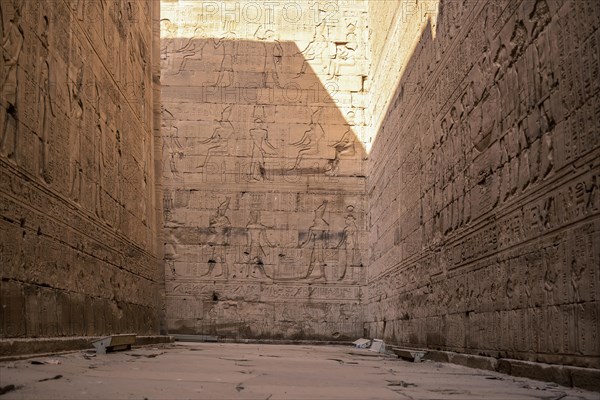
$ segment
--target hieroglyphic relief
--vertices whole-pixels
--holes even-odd
[[[253,335],[299,335],[299,329],[308,337],[331,327],[329,334],[346,335],[355,328],[344,324],[345,332],[340,332],[340,322],[329,304],[350,296],[358,303],[358,291],[343,295],[333,289],[358,287],[364,282],[362,238],[365,234],[364,179],[363,169],[364,149],[356,134],[365,124],[355,116],[363,115],[364,103],[351,104],[352,95],[363,94],[363,71],[356,66],[366,64],[365,39],[360,33],[364,4],[323,6],[321,10],[309,10],[309,4],[299,6],[302,12],[292,24],[282,12],[271,17],[266,10],[250,22],[243,14],[247,2],[238,3],[240,15],[215,7],[213,15],[207,15],[201,6],[192,4],[178,5],[164,2],[162,6],[161,41],[164,168],[164,204],[165,226],[175,237],[166,236],[168,254],[173,254],[172,247],[177,247],[177,259],[167,258],[166,276],[177,285],[186,284],[186,292],[167,292],[167,298],[194,294],[209,284],[221,285],[205,299],[203,318],[192,329],[209,331],[223,325],[224,334],[235,334],[226,325],[251,330]],[[310,284],[331,286],[331,291],[319,298],[314,313],[323,311],[328,323],[312,319],[302,322],[304,305],[315,294],[307,294],[300,306],[285,315],[275,312],[255,313],[259,309],[270,309],[293,299],[278,290],[293,284],[303,288]],[[245,290],[258,283],[272,287],[273,296],[262,298]],[[181,329],[188,321],[182,316],[169,321],[170,328]],[[288,322],[267,321],[266,318],[288,318]],[[187,202],[177,201],[186,192]],[[218,6],[230,7],[226,2],[216,2]]]
[[[221,110],[220,118],[215,121],[218,123],[210,137],[199,142],[202,145],[207,145],[206,154],[202,163],[197,166],[197,168],[202,168],[209,163],[211,155],[228,155],[230,151],[230,140],[235,140],[234,133],[235,135],[235,129],[230,120],[234,105],[233,104],[229,104]]]
[[[49,165],[50,161],[49,153],[51,136],[53,136],[52,127],[54,124],[54,119],[57,115],[55,102],[57,82],[55,68],[52,64],[51,56],[50,31],[50,24],[48,16],[44,15],[42,19],[42,23],[41,42],[42,46],[38,65],[42,65],[39,71],[38,83],[37,110],[38,122],[37,133],[39,145],[38,161],[39,165],[38,172],[40,177],[48,184],[52,183],[52,178]]]
[[[260,211],[250,211],[250,219],[246,226],[247,230],[247,248],[245,251],[248,257],[248,264],[253,270],[248,272],[247,276],[257,276],[271,278],[271,277],[266,271],[264,267],[268,250],[276,246],[268,239],[267,227],[260,222]]]
[[[293,169],[299,168],[303,159],[308,156],[314,156],[319,155],[320,146],[321,142],[325,136],[325,132],[319,121],[319,117],[322,109],[318,108],[311,113],[309,124],[300,139],[290,144],[297,149],[297,152],[294,164]]]
[[[308,246],[310,250],[310,256],[308,268],[305,278],[318,279],[326,280],[325,269],[326,263],[325,256],[325,252],[328,246],[330,224],[323,218],[327,208],[327,201],[323,201],[321,205],[315,209],[313,223],[308,229],[305,240],[299,245],[302,247]],[[313,276],[313,272],[316,267],[316,275]]]
[[[159,330],[159,281],[162,274],[154,241],[157,233],[154,201],[154,154],[151,144],[153,122],[150,117],[153,97],[151,41],[154,21],[152,12],[143,13],[143,2],[1,0],[0,5],[0,173],[6,183],[0,186],[2,243],[12,243],[19,251],[19,257],[4,257],[8,247],[2,246],[2,308],[10,310],[9,315],[21,314],[21,319],[10,321],[11,331],[0,328],[1,337],[92,336],[128,330],[153,335]],[[126,49],[132,49],[131,59],[117,60],[116,54],[128,54]],[[4,289],[5,282],[12,291],[8,304]]]
[[[351,157],[355,155],[357,146],[355,133],[353,132],[352,127],[355,123],[355,114],[353,111],[349,111],[346,116],[346,120],[348,125],[346,130],[341,137],[341,138],[331,145],[329,145],[335,149],[335,154],[334,158],[328,161],[325,167],[325,174],[329,176],[335,176],[339,173],[340,163],[342,156],[347,156]]]
[[[358,39],[356,33],[356,25],[353,23],[349,23],[346,27],[346,33],[345,40],[341,42],[335,42],[335,53],[330,57],[330,61],[328,69],[328,74],[331,79],[338,79],[341,73],[341,69],[343,65],[354,66],[356,62],[355,58],[358,47]]]
[[[219,204],[214,212],[209,219],[206,237],[200,244],[208,253],[208,260],[206,260],[208,268],[203,276],[216,277],[227,277],[228,273],[227,262],[228,262],[227,247],[229,245],[231,229],[231,222],[227,215],[230,206],[231,198],[228,197]]]
[[[70,112],[69,115],[74,122],[69,132],[69,153],[71,157],[70,176],[70,196],[76,202],[80,202],[83,180],[83,169],[81,140],[82,140],[81,130],[83,125],[84,117],[84,61],[81,47],[77,47],[77,50],[73,49],[73,55],[80,59],[77,65],[73,65],[67,72],[68,76]]]
[[[254,36],[259,40],[264,42],[264,65],[263,70],[264,78],[262,84],[266,88],[269,82],[269,76],[276,87],[281,88],[285,86],[282,82],[283,69],[283,65],[285,53],[282,45],[276,37],[276,33],[270,29],[264,29],[262,25],[256,31]]]
[[[163,107],[162,110],[162,131],[164,135],[163,144],[163,163],[166,169],[168,167],[170,172],[173,177],[180,177],[180,171],[178,165],[185,155],[184,148],[179,137],[179,129],[176,123],[175,118],[170,111]]]
[[[296,54],[303,56],[302,65],[296,77],[301,77],[306,71],[309,65],[309,62],[315,60],[321,64],[321,69],[325,71],[327,62],[330,42],[329,37],[329,23],[327,20],[327,14],[326,10],[320,9],[318,11],[318,19],[315,23],[314,28],[314,32],[312,38],[305,47]]]
[[[358,228],[356,222],[356,218],[354,215],[354,206],[348,206],[347,209],[348,213],[345,218],[345,224],[342,238],[336,247],[344,250],[344,255],[343,271],[337,279],[342,282],[345,278],[355,282],[356,278],[352,275],[354,270],[348,268],[360,264],[360,255],[358,251]]]
[[[259,181],[264,180],[266,173],[266,168],[265,159],[266,157],[275,155],[277,150],[269,140],[269,131],[265,129],[265,125],[263,121],[259,116],[254,121],[254,127],[249,132],[252,143],[250,172],[252,179]]]
[[[381,126],[371,154],[374,162],[366,180],[373,193],[370,205],[371,244],[376,250],[370,260],[366,323],[368,331],[409,346],[427,346],[486,355],[598,367],[590,342],[598,339],[590,330],[598,325],[590,310],[598,310],[597,277],[593,283],[584,277],[597,276],[597,268],[589,262],[599,254],[588,245],[597,235],[599,211],[596,186],[598,142],[588,134],[599,126],[590,122],[599,97],[588,77],[598,62],[587,61],[586,67],[570,60],[587,58],[583,43],[597,43],[598,16],[580,17],[588,2],[517,1],[496,3],[482,2],[466,7],[464,3],[440,0],[432,20],[428,5],[421,5],[397,27],[392,20],[372,34],[380,38],[392,33],[375,51],[371,104],[376,126]],[[423,242],[414,252],[402,252],[402,238],[417,235]],[[416,151],[419,168],[415,171],[394,167],[412,162]],[[400,227],[392,241],[382,234],[391,225]],[[369,9],[378,19],[393,5]],[[397,187],[387,182],[411,182],[416,175],[417,186]],[[387,324],[404,333],[400,338],[382,328]],[[401,88],[390,101],[387,90],[396,86]],[[388,206],[391,198],[401,204],[396,211]],[[416,219],[418,230],[405,234]],[[400,75],[389,74],[400,66]]]
[[[1,6],[0,11],[0,17],[2,32],[2,72],[1,84],[2,108],[0,111],[2,116],[2,120],[0,124],[2,137],[0,143],[2,152],[10,159],[16,158],[19,144],[18,140],[19,136],[18,131],[18,112],[17,101],[19,88],[18,83],[19,69],[19,59],[23,44],[23,28],[21,25],[21,18],[22,8],[20,3],[16,3],[16,7],[12,8],[12,14],[9,13],[8,7]]]
[[[173,73],[178,74],[183,69],[188,58],[197,54],[193,41],[195,36],[191,37],[183,43],[179,40],[177,40],[177,25],[167,18],[163,18],[161,21],[161,36],[166,39],[161,42],[161,69],[167,73]],[[175,63],[179,64],[175,67]]]

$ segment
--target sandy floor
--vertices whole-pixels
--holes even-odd
[[[498,399],[599,399],[598,394],[520,378],[448,364],[426,362],[415,364],[370,352],[341,346],[302,346],[199,343],[180,343],[90,357],[83,352],[0,364],[0,387],[13,385],[17,388],[3,395],[1,399],[244,399],[483,399],[487,400]],[[33,361],[47,362],[33,365]]]

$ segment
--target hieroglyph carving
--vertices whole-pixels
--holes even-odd
[[[343,250],[344,250],[343,258],[344,256],[343,268],[342,272],[338,278],[339,282],[347,278],[351,281],[355,281],[356,277],[350,276],[353,271],[352,267],[349,274],[349,267],[355,266],[360,263],[358,248],[358,228],[356,222],[356,218],[354,214],[354,206],[348,206],[347,211],[348,213],[345,218],[345,224],[341,240],[336,247]]]
[[[223,202],[222,201],[209,219],[209,232],[208,239],[206,244],[211,248],[211,255],[208,261],[208,269],[204,276],[213,276],[215,273],[215,267],[218,261],[222,265],[224,270],[220,271],[216,276],[227,276],[227,272],[226,268],[227,262],[225,254],[225,248],[229,243],[231,224],[230,220],[226,215],[229,209],[231,198],[227,197]]]
[[[293,169],[298,169],[300,166],[303,159],[308,156],[319,154],[320,144],[325,135],[325,131],[319,121],[319,116],[322,111],[322,108],[318,108],[312,112],[310,123],[308,125],[308,129],[304,132],[302,137],[297,141],[290,144],[297,149],[297,153]]]
[[[252,269],[252,271],[248,271],[248,276],[256,276],[255,271],[257,271],[261,277],[266,277],[271,278],[264,268],[264,261],[270,248],[276,247],[269,239],[267,232],[268,227],[264,225],[260,222],[260,212],[255,210],[250,212],[250,221],[246,224],[247,232],[247,248],[245,251],[248,257],[248,264]]]
[[[49,165],[49,142],[51,138],[50,126],[52,118],[56,116],[53,104],[52,92],[56,86],[56,80],[53,74],[54,70],[51,67],[50,54],[49,33],[50,29],[48,17],[44,15],[43,20],[42,42],[43,50],[42,48],[43,55],[40,56],[40,64],[41,66],[39,80],[39,87],[37,103],[38,107],[38,122],[39,156],[38,160],[39,164],[39,172],[40,176],[46,183],[50,183],[52,179],[48,169]]]
[[[261,118],[256,118],[254,122],[254,128],[250,129],[249,134],[252,141],[251,162],[251,178],[258,181],[265,179],[266,171],[265,158],[274,155],[277,150],[269,140],[269,131],[265,128],[265,124]]]
[[[264,29],[262,25],[257,30],[255,34],[256,38],[264,43],[264,60],[263,79],[262,86],[267,87],[269,82],[269,76],[271,76],[274,84],[278,88],[282,89],[286,86],[281,83],[282,79],[283,69],[284,50],[282,45],[276,38],[276,33],[270,29]]]
[[[358,39],[356,33],[356,25],[353,23],[349,23],[346,28],[346,36],[344,42],[334,42],[335,50],[334,54],[331,56],[328,68],[329,79],[338,79],[341,73],[341,67],[344,65],[355,65],[356,61],[355,59],[358,46]]]
[[[207,145],[206,153],[203,162],[196,167],[199,168],[204,168],[208,163],[211,156],[218,155],[229,155],[230,149],[231,149],[230,142],[231,141],[235,140],[235,129],[230,119],[234,105],[230,104],[223,108],[220,118],[215,121],[219,124],[214,130],[210,137],[199,142],[202,145]]]
[[[305,276],[306,279],[322,280],[326,280],[325,267],[326,266],[325,253],[328,246],[329,232],[329,223],[323,218],[327,208],[328,201],[324,200],[320,206],[315,209],[313,222],[306,234],[306,238],[300,245],[301,248],[308,246],[310,253],[309,264],[307,272]],[[317,272],[314,276],[315,267]]]
[[[78,46],[77,56],[81,57],[75,72],[69,69],[67,75],[68,75],[70,112],[70,116],[73,123],[69,132],[69,147],[71,159],[70,176],[70,192],[71,198],[78,203],[81,197],[83,173],[82,152],[81,142],[84,117],[84,95],[83,91],[84,79],[84,63],[82,51]]]
[[[1,45],[2,51],[2,75],[0,78],[0,94],[2,102],[0,111],[2,119],[0,123],[1,134],[0,147],[2,154],[13,160],[17,157],[18,143],[19,138],[18,129],[18,107],[17,103],[18,93],[18,74],[19,59],[23,45],[24,37],[24,33],[21,24],[21,10],[20,3],[12,10],[12,14],[9,14],[4,3],[0,3],[0,29],[2,33],[2,41]]]
[[[325,10],[319,9],[319,18],[314,27],[314,33],[312,39],[303,50],[298,53],[303,56],[302,67],[296,76],[297,78],[304,75],[309,65],[309,61],[317,60],[322,66],[322,70],[326,70],[328,66],[326,60],[328,60],[330,42],[329,35],[329,28],[327,20],[327,14]]]

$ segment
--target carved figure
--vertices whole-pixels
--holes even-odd
[[[166,70],[175,75],[179,74],[186,69],[187,63],[191,60],[201,60],[203,57],[203,53],[206,41],[202,40],[204,33],[202,27],[196,27],[190,38],[183,42],[179,41],[174,37],[178,27],[169,20],[164,21],[165,39],[160,42],[164,44],[161,50],[161,57],[167,66]],[[162,26],[160,31],[163,31]]]
[[[290,144],[298,149],[295,163],[292,169],[298,168],[303,158],[308,155],[317,155],[319,152],[319,143],[325,135],[325,133],[322,127],[318,121],[318,116],[322,109],[318,109],[312,113],[309,129],[305,131],[301,139]]]
[[[266,229],[269,228],[260,222],[260,211],[252,210],[250,213],[250,221],[246,224],[247,232],[247,247],[248,263],[253,265],[253,271],[249,271],[249,276],[253,276],[256,269],[260,272],[261,276],[271,278],[267,273],[264,267],[264,259],[267,255],[266,248],[275,246],[269,241]]]
[[[264,179],[266,175],[265,157],[272,155],[276,149],[269,141],[268,134],[268,130],[264,128],[264,123],[259,117],[254,121],[255,127],[249,131],[250,137],[252,140],[251,165],[251,173],[252,179],[259,181]]]
[[[1,47],[2,51],[2,74],[0,77],[1,100],[0,111],[2,119],[0,123],[2,137],[0,141],[0,149],[8,158],[15,159],[17,155],[18,143],[18,109],[17,105],[18,89],[18,63],[22,48],[24,39],[23,29],[21,25],[21,10],[19,6],[15,7],[14,13],[6,26],[4,26],[4,11],[0,4],[0,14],[2,37]],[[8,151],[7,147],[12,141],[12,149]],[[9,134],[9,125],[12,125],[11,129]],[[13,137],[9,141],[9,135]]]
[[[69,80],[69,90],[70,112],[71,120],[75,122],[71,130],[70,139],[70,154],[72,158],[71,169],[71,184],[70,193],[72,198],[75,202],[79,202],[81,195],[83,171],[83,167],[81,157],[81,146],[82,126],[84,113],[83,96],[84,62],[82,57],[76,72]],[[78,53],[81,54],[81,48]]]
[[[231,227],[231,223],[226,214],[229,208],[231,198],[227,197],[222,203],[220,203],[215,212],[209,219],[209,228],[210,236],[208,243],[212,249],[212,253],[210,258],[208,261],[209,269],[203,276],[213,276],[214,270],[217,261],[216,253],[216,245],[225,246],[229,245],[229,235]],[[215,276],[219,276],[226,275],[226,270]]]
[[[336,247],[344,250],[345,262],[343,271],[338,280],[339,281],[343,280],[346,277],[348,266],[356,265],[358,238],[358,228],[356,224],[356,219],[354,215],[354,206],[348,206],[347,209],[348,213],[345,219],[345,225],[342,238]]]
[[[329,79],[337,79],[340,74],[341,65],[355,65],[355,54],[358,47],[357,36],[355,32],[356,30],[356,25],[350,22],[347,27],[346,41],[341,43],[335,43],[335,54],[331,57],[328,70]]]
[[[323,218],[327,207],[328,201],[324,200],[322,204],[314,211],[314,216],[313,223],[310,227],[305,241],[300,244],[301,249],[309,244],[311,251],[308,270],[305,276],[306,279],[310,278],[316,265],[318,269],[318,275],[314,279],[326,280],[325,271],[325,250],[327,245],[327,241],[329,229],[329,223]]]
[[[176,261],[179,257],[177,249],[179,242],[175,236],[170,232],[166,241],[164,245],[164,255],[165,263],[169,268],[171,274],[173,278],[178,276],[175,266]]]
[[[338,175],[340,159],[343,155],[353,156],[356,152],[355,147],[356,138],[354,133],[350,125],[352,123],[349,122],[347,129],[339,140],[331,146],[335,149],[335,154],[334,158],[329,160],[325,168],[325,175],[332,176]],[[354,113],[350,111],[351,115],[351,120],[353,120]]]
[[[310,61],[318,59],[322,62],[324,57],[324,54],[328,48],[329,44],[329,29],[326,20],[326,10],[319,10],[320,13],[323,13],[323,16],[315,26],[312,40],[308,44],[300,53],[303,57],[302,67],[296,76],[298,78],[304,74],[308,66]],[[326,66],[322,67],[326,69]]]
[[[280,79],[282,73],[284,52],[282,45],[276,38],[275,32],[269,29],[263,32],[262,24],[257,30],[255,34],[256,38],[263,42],[265,58],[264,59],[263,86],[267,88],[268,78],[270,74],[273,78],[273,81],[278,88],[283,88]]]
[[[94,88],[95,92],[96,106],[95,104],[96,118],[96,124],[95,128],[96,132],[94,136],[94,160],[95,172],[94,193],[93,198],[95,202],[95,213],[99,218],[103,218],[102,203],[103,178],[105,162],[103,149],[104,147],[104,120],[102,116],[101,107],[102,104],[101,93],[98,80],[96,80]]]
[[[582,280],[585,269],[583,266],[579,266],[576,259],[573,259],[571,263],[571,284],[573,291],[575,304],[576,303],[581,303],[582,301],[580,290],[580,284]],[[581,308],[583,305],[579,304]]]
[[[232,20],[226,20],[224,23],[224,32],[221,37],[217,39],[213,39],[212,43],[215,50],[221,47],[223,48],[223,57],[221,62],[220,71],[217,80],[213,86],[229,87],[233,82],[233,73],[234,67],[237,57],[237,45],[236,38],[237,36],[234,30],[236,25],[236,22]]]
[[[175,118],[170,111],[163,107],[163,113],[162,124],[163,132],[167,133],[165,140],[163,143],[167,150],[167,156],[170,170],[173,176],[179,176],[178,161],[182,159],[185,155],[183,147],[179,139],[179,132],[178,128],[174,122]]]
[[[39,86],[37,108],[38,106],[38,121],[39,125],[37,131],[39,142],[39,155],[38,157],[40,177],[48,184],[52,181],[49,172],[49,159],[48,155],[49,149],[49,143],[51,135],[49,131],[51,118],[56,116],[53,104],[52,91],[54,88],[55,82],[51,73],[49,47],[49,21],[47,16],[43,16],[44,28],[42,32],[42,42],[46,56],[41,62],[41,66],[40,75],[38,80]]]
[[[206,165],[213,154],[227,155],[229,152],[229,141],[235,133],[235,129],[230,120],[233,107],[233,103],[223,108],[220,118],[216,121],[219,125],[215,128],[211,137],[200,142],[200,144],[206,144],[209,146],[206,153],[203,163],[197,166],[197,168],[202,168]]]
[[[52,85],[50,82],[50,70],[49,61],[43,61],[40,76],[40,89],[38,93],[38,100],[39,124],[38,137],[40,145],[39,150],[39,173],[46,183],[51,183],[51,178],[48,169],[48,161],[49,141],[51,136],[49,131],[50,119],[55,116],[52,97],[51,95]]]

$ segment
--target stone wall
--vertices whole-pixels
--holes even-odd
[[[362,1],[349,2],[345,8],[332,2],[320,8],[306,2],[264,4],[250,1],[192,2],[163,2],[161,28],[162,41],[163,171],[164,241],[168,329],[170,333],[193,333],[245,338],[334,339],[351,338],[362,334],[361,302],[367,248],[364,192],[365,184],[363,137],[365,124],[363,82],[367,74],[366,7]]]
[[[369,336],[400,344],[545,362],[600,367],[598,329],[600,286],[599,112],[599,75],[600,11],[595,1],[444,1],[405,1],[407,11],[391,27],[372,25],[373,37],[388,37],[385,47],[375,58],[370,102],[376,130],[368,170],[369,226],[372,255],[369,266],[365,318]],[[381,2],[370,2],[370,13],[376,13]]]
[[[154,189],[152,57],[152,27],[159,11],[152,1],[39,1],[1,0],[2,57],[1,61],[0,154],[0,337],[41,337],[135,332],[141,334],[157,333],[159,329],[160,287],[162,276],[156,245],[157,219]]]

